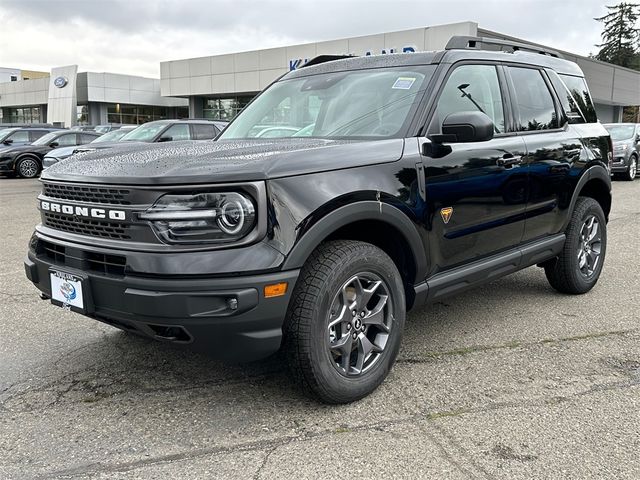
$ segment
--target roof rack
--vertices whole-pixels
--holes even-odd
[[[302,68],[311,66],[316,65],[327,62],[354,57],[354,55],[320,55],[311,59],[298,68]]]
[[[563,58],[558,52],[544,47],[505,40],[485,37],[461,36],[453,36],[445,46],[445,50],[462,49],[487,49],[482,47],[486,45],[493,46],[500,46],[499,50],[511,53],[518,51],[526,51],[559,58]]]

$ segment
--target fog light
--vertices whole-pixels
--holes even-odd
[[[275,297],[285,295],[288,286],[287,282],[284,282],[265,286],[264,289],[264,294],[265,298]]]
[[[238,308],[238,300],[235,298],[230,298],[228,299],[227,300],[227,305],[229,309],[233,310],[237,310]]]

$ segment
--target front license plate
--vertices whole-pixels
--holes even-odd
[[[51,293],[52,300],[60,302],[66,307],[72,306],[82,310],[84,310],[84,302],[82,286],[82,280],[80,277],[70,274],[58,271],[50,271]]]

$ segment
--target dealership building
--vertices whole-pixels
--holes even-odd
[[[108,73],[84,72],[78,73],[76,65],[53,68],[49,75],[34,78],[4,81],[0,81],[0,123],[47,123],[68,127],[78,124],[90,124],[94,125],[107,123],[140,124],[148,121],[167,118],[183,118],[188,116],[188,103],[186,99],[161,96],[159,79]]]
[[[162,118],[204,118],[230,120],[259,92],[280,76],[303,65],[308,60],[320,55],[369,55],[412,52],[443,49],[452,36],[461,35],[497,38],[549,49],[553,48],[480,28],[473,22],[457,23],[274,48],[162,62],[160,66],[160,79],[156,79],[110,73],[77,72],[77,66],[55,67],[47,77],[27,79],[10,69],[0,69],[0,102],[0,123],[30,123],[45,122],[61,125],[119,123],[138,124]],[[567,59],[576,62],[584,72],[601,122],[621,121],[623,106],[640,105],[640,72],[562,51],[558,52]]]
[[[450,38],[455,35],[464,35],[496,38],[524,43],[541,47],[526,40],[512,37],[480,28],[476,22],[458,23],[327,41],[221,55],[162,62],[160,66],[161,96],[168,98],[181,97],[189,101],[189,116],[199,118],[230,119],[260,91],[281,75],[302,65],[308,60],[319,55],[367,55],[410,52],[443,49]],[[640,72],[566,52],[558,51],[567,59],[578,63],[585,74],[601,122],[621,121],[623,106],[640,105]]]

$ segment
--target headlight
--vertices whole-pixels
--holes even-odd
[[[138,215],[140,219],[150,221],[153,227],[162,240],[174,244],[229,243],[237,241],[249,234],[256,226],[256,210],[253,200],[246,194],[235,192],[205,192],[201,193],[177,194],[165,194],[148,210]]]

